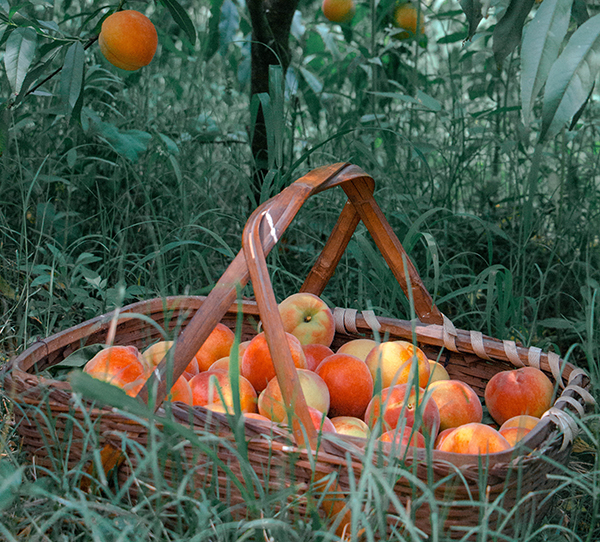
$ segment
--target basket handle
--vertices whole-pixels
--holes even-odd
[[[279,318],[269,318],[265,315],[279,315],[266,264],[266,257],[293,219],[308,197],[341,184],[347,196],[348,200],[323,251],[304,283],[302,290],[320,294],[332,275],[359,221],[363,221],[405,293],[409,295],[409,284],[417,315],[425,323],[442,323],[442,316],[422,282],[416,270],[373,197],[374,181],[359,167],[345,163],[338,163],[312,170],[256,209],[247,222],[243,236],[243,247],[231,263],[176,341],[173,359],[173,381],[180,377],[208,336],[236,300],[238,290],[251,279],[279,381],[282,386],[282,394],[287,404],[294,404],[304,431],[299,425],[294,428],[294,435],[299,446],[316,438],[291,357],[284,338],[283,324]],[[157,380],[156,407],[162,404],[167,392],[166,357],[157,367],[154,373]],[[151,383],[150,378],[137,396],[147,402]]]
[[[332,275],[359,221],[363,221],[398,281],[407,295],[412,294],[418,316],[425,323],[443,323],[443,318],[423,284],[416,270],[373,197],[374,181],[358,167],[346,164],[337,164],[329,167],[341,167],[334,176],[325,174],[330,169],[322,168],[313,171],[294,183],[280,194],[258,207],[248,220],[243,233],[242,244],[260,315],[284,401],[296,414],[293,419],[293,431],[297,444],[303,444],[307,439],[313,446],[316,436],[299,383],[297,374],[287,342],[277,303],[270,279],[263,247],[276,243],[306,200],[313,194],[341,185],[348,197],[348,202],[345,206],[324,249],[303,285],[303,290],[320,294]],[[275,220],[273,215],[281,217]]]

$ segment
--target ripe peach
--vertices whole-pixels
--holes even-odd
[[[457,427],[464,424],[474,422],[482,422],[483,411],[481,402],[475,391],[467,384],[458,380],[440,380],[431,383],[427,388],[430,393],[430,397],[438,406],[440,413],[440,429],[442,430],[453,427]]]
[[[306,292],[302,292],[291,295],[281,302],[278,307],[285,331],[297,337],[302,345],[315,344],[320,344],[330,347],[335,333],[335,326],[332,312],[324,301],[316,295]]]
[[[450,380],[450,376],[444,366],[440,363],[436,361],[432,360],[428,360],[430,367],[430,374],[429,381],[430,383],[441,380]]]
[[[314,426],[318,432],[325,432],[336,433],[335,427],[329,418],[324,413],[317,409],[309,406],[308,408],[310,416],[313,422]]]
[[[355,13],[355,7],[354,0],[323,0],[322,5],[322,11],[324,15],[329,21],[337,23],[342,23],[350,21],[353,17]]]
[[[421,432],[429,435],[434,439],[439,431],[440,419],[439,409],[434,401],[429,398],[424,402],[425,390],[421,388],[416,389],[408,384],[401,384],[382,390],[381,394],[373,397],[368,406],[364,418],[368,425],[373,428],[377,422],[381,418],[384,431],[395,429],[398,425],[403,424],[414,427]]]
[[[142,357],[138,349],[133,346],[112,346],[104,349],[99,352],[91,359],[86,364],[83,370],[95,378],[112,384],[124,389],[129,396],[136,396],[143,386],[147,378]]]
[[[337,433],[350,436],[368,438],[370,431],[368,425],[362,420],[352,416],[338,416],[330,419],[336,429]]]
[[[343,353],[353,355],[364,361],[371,350],[377,346],[376,340],[368,339],[355,339],[345,343],[339,347],[336,353]]]
[[[322,360],[331,355],[333,355],[333,351],[328,347],[323,345],[317,344],[309,344],[302,346],[306,358],[307,366],[307,370],[315,371],[318,366]]]
[[[233,393],[228,373],[222,370],[217,370],[213,371],[206,371],[198,374],[188,381],[192,390],[193,398],[193,405],[204,406],[214,403],[218,403],[225,404],[225,406],[233,408]],[[240,375],[240,400],[242,412],[256,412],[256,393],[250,382]]]
[[[315,408],[327,415],[330,405],[330,394],[326,384],[320,376],[313,372],[306,369],[298,369],[297,372],[304,397],[308,406]],[[279,383],[277,378],[273,378],[268,384],[266,388],[260,393],[258,400],[258,409],[259,413],[276,422],[287,422],[288,418]]]
[[[529,429],[533,429],[537,424],[540,420],[540,418],[534,416],[526,415],[520,415],[511,418],[507,420],[500,426],[500,430],[505,429],[511,427],[519,427]]]
[[[509,442],[495,429],[485,424],[473,422],[463,425],[453,429],[439,444],[438,450],[442,451],[469,454],[484,454],[504,451],[511,448]]]
[[[499,433],[507,440],[512,448],[527,435],[532,429],[521,427],[512,427],[508,427],[503,429],[499,429]]]
[[[384,433],[378,439],[383,442],[390,442],[394,444],[398,451],[403,450],[409,445],[414,447],[425,448],[426,444],[425,438],[422,434],[415,430],[411,426],[407,425],[397,430],[391,430]]]
[[[324,380],[328,388],[331,400],[330,405],[329,415],[333,417],[344,416],[362,417],[373,394],[373,382],[371,374],[365,363],[355,356],[336,353],[324,359],[314,372]]]
[[[110,63],[124,70],[133,71],[149,64],[156,52],[158,41],[156,29],[150,20],[142,13],[132,10],[124,10],[113,13],[103,21],[98,41],[101,52]]]
[[[372,375],[374,383],[376,382],[378,370],[381,370],[381,384],[383,389],[397,384],[414,383],[412,379],[416,377],[420,387],[425,387],[429,379],[430,370],[428,360],[424,353],[419,348],[415,348],[411,343],[404,341],[388,341],[378,345],[369,352],[365,361]],[[417,375],[413,375],[416,370]]]
[[[184,376],[180,376],[177,380],[173,385],[165,400],[172,402],[180,401],[192,407],[193,401],[193,397],[192,390],[188,381]]]
[[[150,372],[160,363],[174,343],[174,341],[160,341],[153,344],[142,353],[142,358],[147,374]]]
[[[199,372],[207,371],[215,361],[223,357],[230,355],[230,351],[235,339],[235,335],[231,329],[219,322],[213,330],[198,351],[195,356],[198,366]]]
[[[441,443],[446,437],[449,434],[455,429],[453,426],[452,428],[448,428],[440,431],[438,434],[434,444],[434,449],[439,449],[439,447]]]
[[[190,361],[190,362],[186,368],[183,374],[183,375],[188,381],[194,376],[200,372],[199,370],[198,363],[195,357]]]
[[[539,417],[552,406],[554,387],[549,378],[539,369],[532,367],[525,367],[517,369],[499,372],[492,377],[487,384],[484,393],[485,404],[492,418],[500,425],[510,418],[523,414]]]
[[[513,447],[534,428],[540,420],[540,418],[528,415],[520,415],[509,419],[500,426],[499,431],[509,442]]]
[[[231,357],[227,356],[217,360],[210,366],[208,370],[211,371],[217,369],[226,370],[224,371],[229,371],[229,366],[230,358]]]
[[[267,385],[276,375],[271,356],[264,332],[261,332],[253,338],[243,354],[240,366],[241,375],[248,379],[258,393],[265,389]],[[286,333],[287,340],[292,354],[292,358],[296,367],[300,369],[306,369],[306,359],[299,340],[293,335]]]

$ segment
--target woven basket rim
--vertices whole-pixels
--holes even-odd
[[[61,331],[33,344],[20,354],[10,360],[6,367],[9,383],[13,385],[12,379],[19,380],[24,388],[47,387],[58,389],[71,394],[71,388],[68,382],[45,378],[29,372],[45,355],[50,347],[69,343],[69,338],[78,333],[84,333],[83,337],[88,337],[94,333],[107,330],[116,316],[120,322],[136,318],[135,314],[144,314],[144,309],[161,306],[168,311],[179,309],[190,310],[189,303],[202,304],[207,296],[190,296],[178,295],[139,301],[90,319],[68,329]],[[528,435],[521,445],[502,452],[486,454],[486,465],[491,468],[495,466],[513,464],[527,456],[531,451],[540,451],[560,437],[559,427],[549,419],[544,418]],[[437,463],[445,463],[460,468],[479,465],[480,459],[479,455],[432,450],[432,460]],[[403,329],[409,337],[412,332],[412,322],[400,319],[381,317],[377,319],[382,325],[382,329],[398,335]],[[325,436],[326,441],[343,441],[351,447],[342,446],[338,450],[343,454],[353,451],[359,452],[361,443],[366,443],[367,439],[346,438],[340,434],[333,437]],[[407,462],[425,460],[428,456],[427,450],[410,448],[405,458]],[[257,305],[254,301],[245,299],[240,304],[245,315],[259,316]],[[363,317],[357,316],[356,327],[360,333],[367,333],[373,330]],[[589,389],[589,378],[583,373],[578,373],[577,382],[585,389]],[[227,415],[211,412],[211,416],[227,425]],[[236,302],[227,312],[228,315],[236,315],[239,306]],[[250,419],[244,421],[255,430],[259,430],[261,426]],[[317,459],[322,461],[329,455],[326,451],[321,451]],[[299,447],[290,444],[289,450],[297,453],[303,450]],[[383,450],[388,453],[393,446],[389,443],[384,443]],[[570,362],[564,362],[564,366],[572,371],[576,369]],[[187,407],[176,405],[177,409],[187,413]],[[209,412],[206,408],[197,406],[192,409]],[[567,403],[556,408],[565,411]],[[426,329],[431,327],[435,324],[425,324]],[[336,445],[328,449],[336,451]],[[421,337],[434,341],[429,336]],[[464,353],[476,355],[473,351]],[[350,340],[355,335],[347,335]],[[558,396],[555,403],[561,398]]]

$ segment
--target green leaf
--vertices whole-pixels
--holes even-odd
[[[600,70],[600,13],[587,21],[573,33],[563,51],[553,65],[548,76],[543,100],[542,127],[540,141],[554,137],[562,128],[578,111],[586,100],[592,88]]]
[[[138,130],[121,131],[113,124],[104,122],[95,117],[95,114],[90,114],[89,110],[86,110],[86,116],[90,127],[112,147],[117,153],[122,155],[133,162],[137,162],[139,155],[146,151],[149,143],[152,137],[149,133]]]
[[[482,19],[482,2],[479,0],[460,0],[460,4],[467,18],[468,26],[468,32],[466,38],[468,40],[472,38],[476,31],[478,26]]]
[[[7,15],[10,11],[10,5],[8,1],[9,0],[0,0],[0,10],[4,11]]]
[[[112,384],[97,379],[82,371],[74,370],[69,375],[68,380],[73,390],[87,399],[98,403],[102,405],[107,405],[127,412],[143,418],[147,418],[151,417],[151,410],[139,400],[129,396],[124,390]]]
[[[70,371],[74,368],[82,368],[98,353],[103,350],[106,346],[102,344],[92,344],[78,349],[58,363],[49,367],[48,371],[54,375],[64,372],[66,370]]]
[[[84,48],[80,42],[75,42],[67,51],[61,73],[60,90],[60,96],[63,103],[67,108],[69,113],[72,111],[80,96],[83,84],[83,78],[85,58],[85,52]]]
[[[182,28],[188,36],[192,45],[196,43],[197,35],[196,28],[184,8],[175,0],[161,0],[164,5],[166,6],[174,20],[180,28]]]
[[[523,34],[523,42],[521,50],[521,88],[522,118],[525,125],[529,123],[531,111],[535,100],[546,80],[553,64],[558,56],[560,47],[565,36],[569,25],[571,8],[573,0],[547,0],[540,5],[534,18],[526,27]]]
[[[212,0],[211,15],[208,27],[208,42],[205,49],[205,58],[208,59],[212,58],[219,48],[220,38],[219,27],[221,15],[221,9],[225,0]]]
[[[497,24],[493,32],[493,51],[497,66],[501,66],[504,60],[517,46],[521,41],[522,32],[525,20],[534,4],[534,0],[512,0],[504,15]]]
[[[315,75],[307,69],[301,66],[300,65],[299,69],[305,81],[313,91],[316,94],[320,94],[323,90],[323,84],[316,75]]]
[[[37,38],[35,31],[31,28],[18,28],[11,33],[7,41],[4,59],[6,74],[14,94],[18,94],[20,90],[29,68],[36,52]]]

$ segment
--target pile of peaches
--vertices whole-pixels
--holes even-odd
[[[538,369],[531,367],[499,372],[489,380],[484,392],[485,408],[496,424],[483,424],[483,406],[479,397],[466,382],[451,379],[443,365],[427,358],[423,351],[409,342],[396,340],[377,343],[370,339],[356,339],[345,343],[335,353],[331,348],[335,331],[333,315],[326,303],[318,296],[308,293],[296,293],[281,302],[279,308],[290,349],[312,420],[317,430],[367,438],[374,431],[380,440],[394,443],[398,450],[411,446],[425,447],[429,441],[436,449],[457,453],[480,454],[503,451],[514,447],[539,421],[544,412],[552,406],[554,386],[548,377]],[[224,413],[233,413],[233,394],[229,372],[229,363],[233,347],[237,344],[240,372],[239,398],[243,415],[269,424],[287,425],[293,413],[284,403],[264,332],[257,333],[251,340],[235,344],[234,331],[219,323],[170,390],[167,399]],[[134,397],[174,343],[163,340],[152,345],[142,353],[135,346],[114,346],[105,348],[85,365],[84,372],[120,387]]]

